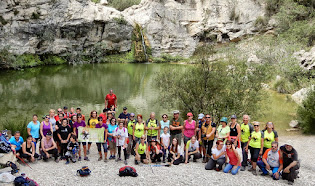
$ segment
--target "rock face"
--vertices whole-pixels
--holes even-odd
[[[311,48],[309,52],[307,52],[304,50],[302,50],[293,54],[295,57],[299,62],[300,66],[307,70],[310,70],[315,69],[315,46]]]
[[[155,57],[165,54],[177,55],[187,57],[192,55],[199,42],[215,42],[238,41],[244,36],[258,32],[254,25],[257,18],[264,15],[264,4],[262,0],[144,0],[138,5],[133,6],[121,12],[106,6],[106,1],[102,1],[102,4],[96,4],[88,0],[1,0],[0,5],[0,49],[9,46],[11,51],[19,54],[26,53],[47,54],[45,53],[62,54],[77,52],[90,52],[95,44],[99,44],[105,47],[106,51],[110,53],[115,52],[123,52],[131,49],[131,37],[133,26],[137,23],[142,26],[152,48],[152,53]]]
[[[244,36],[257,32],[254,23],[258,17],[264,15],[264,6],[263,1],[259,0],[186,0],[142,0],[140,5],[130,7],[122,12],[131,23],[135,22],[139,24],[145,29],[151,45],[154,56],[158,56],[163,53],[167,53],[173,55],[178,55],[187,57],[192,55],[196,47],[198,42],[212,42],[238,41]]]
[[[312,86],[307,88],[303,88],[296,92],[291,96],[294,101],[298,104],[302,104],[303,100],[307,97],[307,95],[310,90],[314,90],[315,86],[314,85]]]
[[[134,27],[123,20],[123,16],[120,12],[113,8],[106,7],[100,4],[96,4],[87,0],[5,0],[0,2],[0,15],[3,19],[0,28],[0,49],[9,46],[11,51],[18,54],[28,53],[37,54],[65,54],[75,52],[84,52],[89,53],[93,48],[97,44],[108,52],[123,52],[131,49],[131,34]]]

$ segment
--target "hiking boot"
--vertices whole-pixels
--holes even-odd
[[[124,162],[125,166],[126,165],[128,164],[126,159]]]
[[[193,162],[197,162],[197,160],[195,159],[193,159]]]
[[[202,163],[207,163],[206,158],[204,156]]]
[[[116,159],[116,156],[114,155],[113,154],[112,159]]]
[[[88,151],[87,149],[87,155],[91,154],[90,153],[89,149]]]
[[[135,159],[135,164],[138,165],[140,163],[136,160]]]
[[[116,162],[121,161],[121,158],[118,158],[117,157]]]
[[[254,171],[254,170],[252,167],[247,170],[250,172]],[[256,170],[255,169],[255,171],[256,171]]]
[[[90,161],[87,156],[86,158],[85,156],[84,160],[86,161]]]
[[[113,159],[113,157],[114,156],[110,155],[109,160]]]
[[[36,159],[38,160],[41,160],[42,159],[42,155],[38,155],[40,156]]]
[[[107,157],[106,159],[105,157],[104,162],[108,162]]]
[[[69,164],[69,161],[66,161],[65,165],[66,163],[66,165]]]
[[[218,172],[222,170],[218,168],[214,169]]]
[[[81,161],[81,157],[80,158],[79,156],[78,161]]]
[[[289,181],[288,180],[288,185],[293,185],[294,183],[295,182]]]
[[[57,157],[55,160],[56,163],[59,163],[59,159]]]
[[[166,163],[166,161],[164,160],[161,162]]]
[[[246,169],[246,167],[245,166],[241,166],[240,171],[245,171]]]
[[[99,156],[98,161],[101,161],[102,159],[102,157],[100,157]]]

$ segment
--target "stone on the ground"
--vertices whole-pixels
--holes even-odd
[[[297,128],[299,124],[298,121],[299,120],[292,120],[291,122],[290,120],[289,126],[293,128]]]
[[[108,3],[108,1],[106,0],[101,0],[100,3],[102,5],[107,5]]]
[[[303,100],[307,97],[308,92],[313,89],[314,91],[314,85],[311,85],[313,86],[307,88],[303,88],[296,92],[291,96],[294,101],[298,104],[302,104]]]

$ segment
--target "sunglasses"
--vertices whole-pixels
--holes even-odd
[[[272,146],[272,148],[277,148],[277,146]]]
[[[259,127],[259,125],[254,125],[254,127]]]
[[[144,140],[144,138],[141,138],[141,140]]]
[[[228,145],[232,145],[230,144],[225,144]]]
[[[131,116],[129,117],[133,117],[135,116]]]
[[[164,118],[168,118],[166,117],[161,117]]]
[[[46,117],[46,119],[51,119],[48,117]]]
[[[59,111],[57,112],[61,112],[63,111]]]
[[[83,117],[79,117],[77,118],[81,118]]]
[[[205,117],[208,118],[212,118],[210,117]]]

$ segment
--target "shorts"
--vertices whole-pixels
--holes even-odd
[[[83,146],[86,146],[86,142],[81,142],[78,142],[79,145],[81,145],[81,143],[82,143]]]
[[[116,143],[113,141],[108,141],[109,143],[109,150],[114,150],[116,147]]]
[[[146,154],[144,153],[145,154],[140,154],[140,160],[143,164],[143,160],[147,159],[146,158]]]
[[[184,134],[184,144],[188,144],[187,143],[191,138],[190,136],[190,138],[185,136]]]

